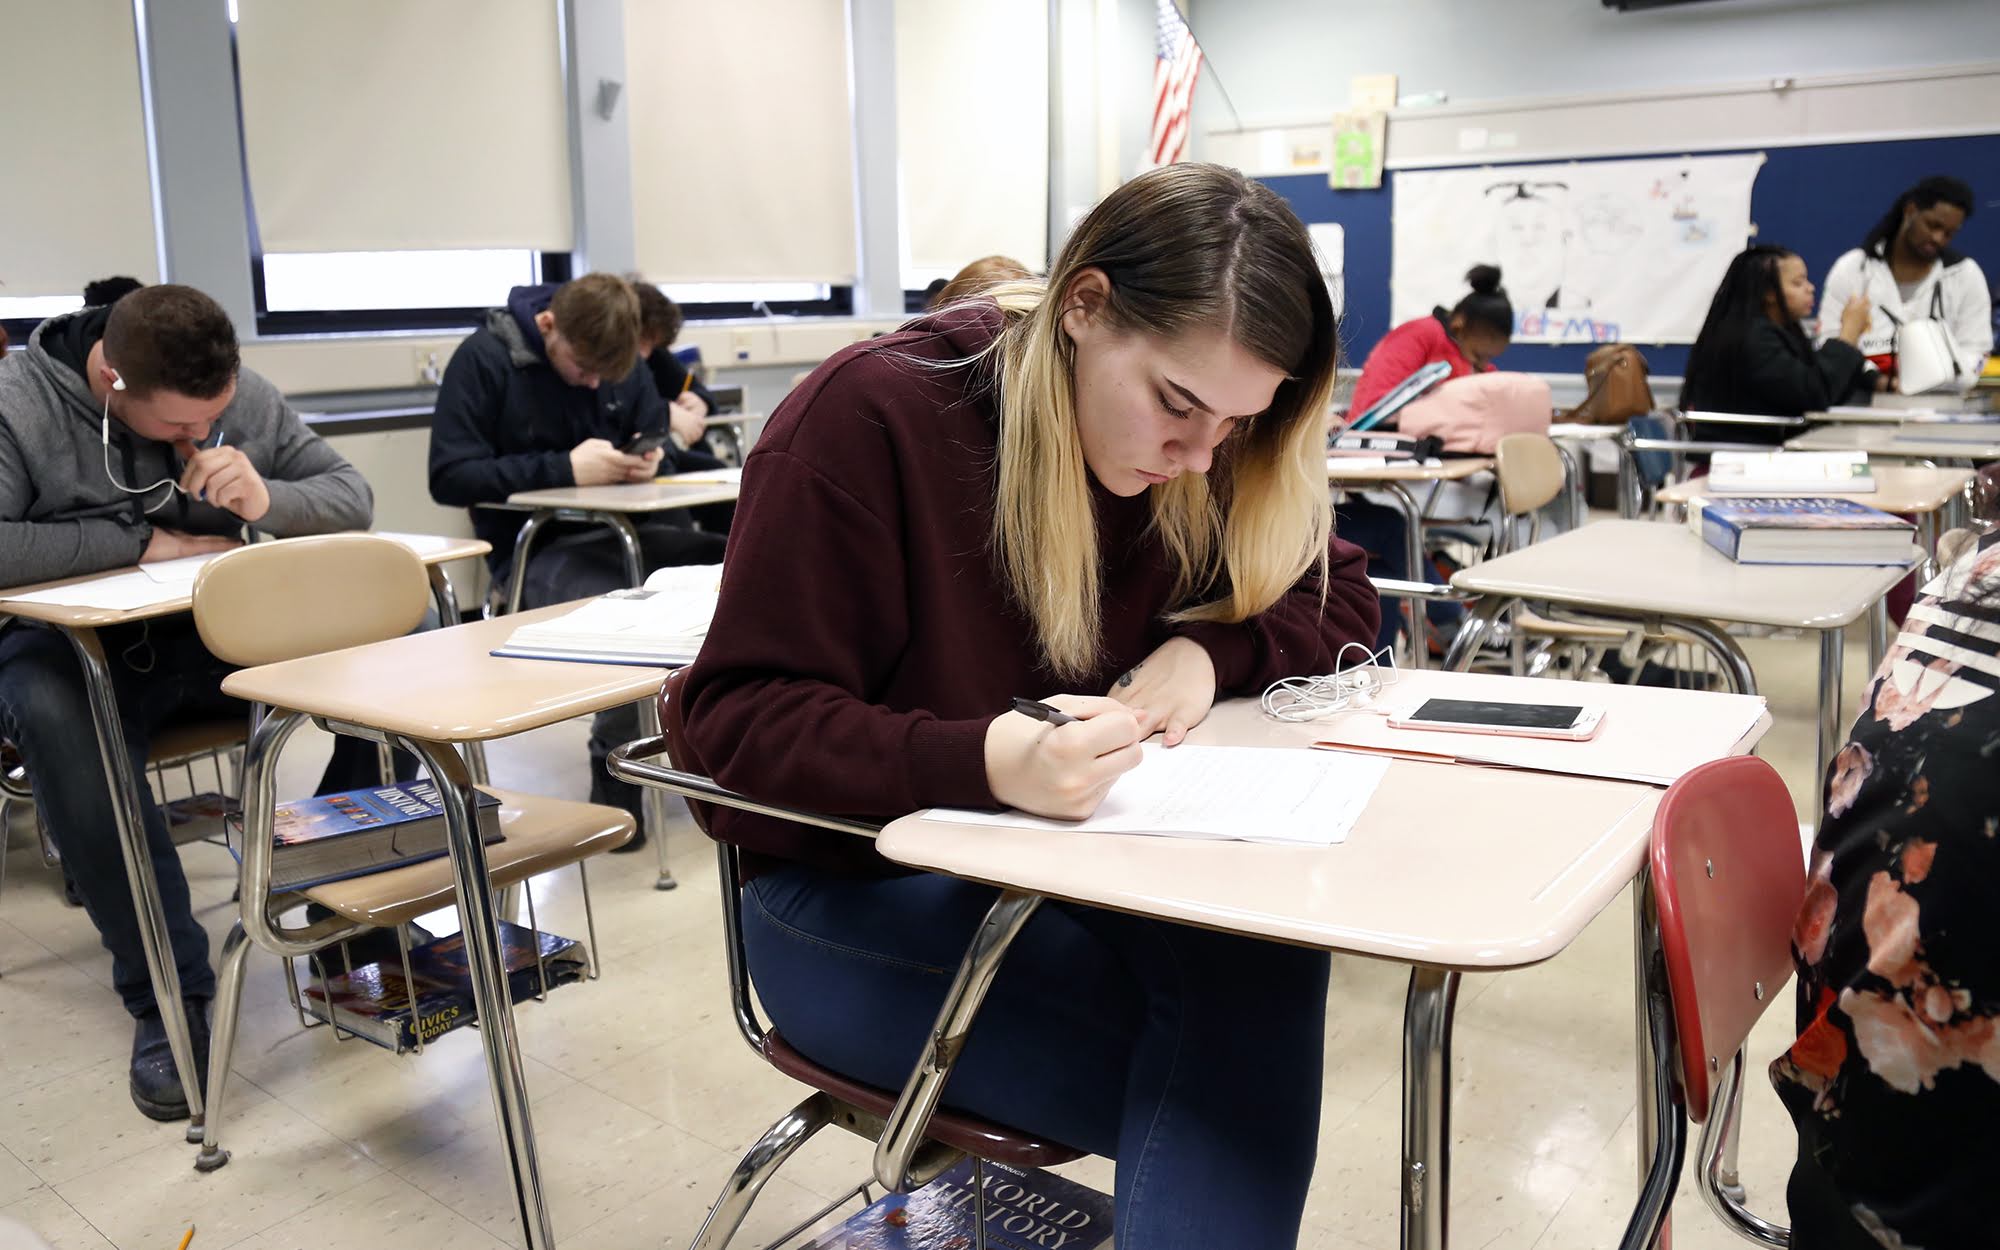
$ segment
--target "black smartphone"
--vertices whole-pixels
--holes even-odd
[[[645,455],[661,448],[668,442],[669,436],[665,433],[648,433],[642,432],[635,435],[619,449],[622,454],[631,455]]]

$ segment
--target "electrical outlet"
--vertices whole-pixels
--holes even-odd
[[[732,331],[731,340],[731,348],[734,360],[740,363],[745,363],[751,361],[751,335],[749,331],[743,330]]]
[[[414,349],[414,363],[416,376],[420,384],[433,386],[440,385],[443,365],[440,358],[440,350],[434,347]]]

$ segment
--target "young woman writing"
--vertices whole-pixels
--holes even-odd
[[[1322,442],[1336,356],[1336,323],[1303,226],[1272,192],[1220,167],[1182,163],[1122,185],[1076,227],[1045,283],[1020,282],[835,355],[781,405],[748,462],[714,626],[684,690],[688,745],[723,785],[794,806],[887,819],[929,805],[1010,806],[1061,819],[1087,816],[1153,733],[1176,745],[1221,695],[1250,695],[1280,676],[1332,671],[1340,646],[1373,637],[1380,608],[1355,548],[1331,539]],[[1315,1154],[1328,962],[1325,955],[1082,907],[1045,906],[1029,924],[1001,970],[947,1093],[952,1105],[1117,1159],[1118,1240],[1145,1247],[1293,1247]],[[866,841],[739,812],[720,812],[713,831],[751,852],[743,919],[752,976],[766,1008],[792,1045],[819,1062],[886,1088],[903,1083],[993,889],[892,867]],[[1046,695],[1076,722],[1054,726],[1005,709],[1019,695]]]

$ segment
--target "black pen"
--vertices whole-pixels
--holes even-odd
[[[1036,700],[1016,697],[1012,701],[1012,710],[1027,717],[1055,726],[1059,726],[1075,722],[1079,719],[1046,703]]]

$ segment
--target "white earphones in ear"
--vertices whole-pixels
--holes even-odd
[[[126,384],[122,377],[116,371],[112,371],[112,375],[111,390],[124,392],[127,388]]]

